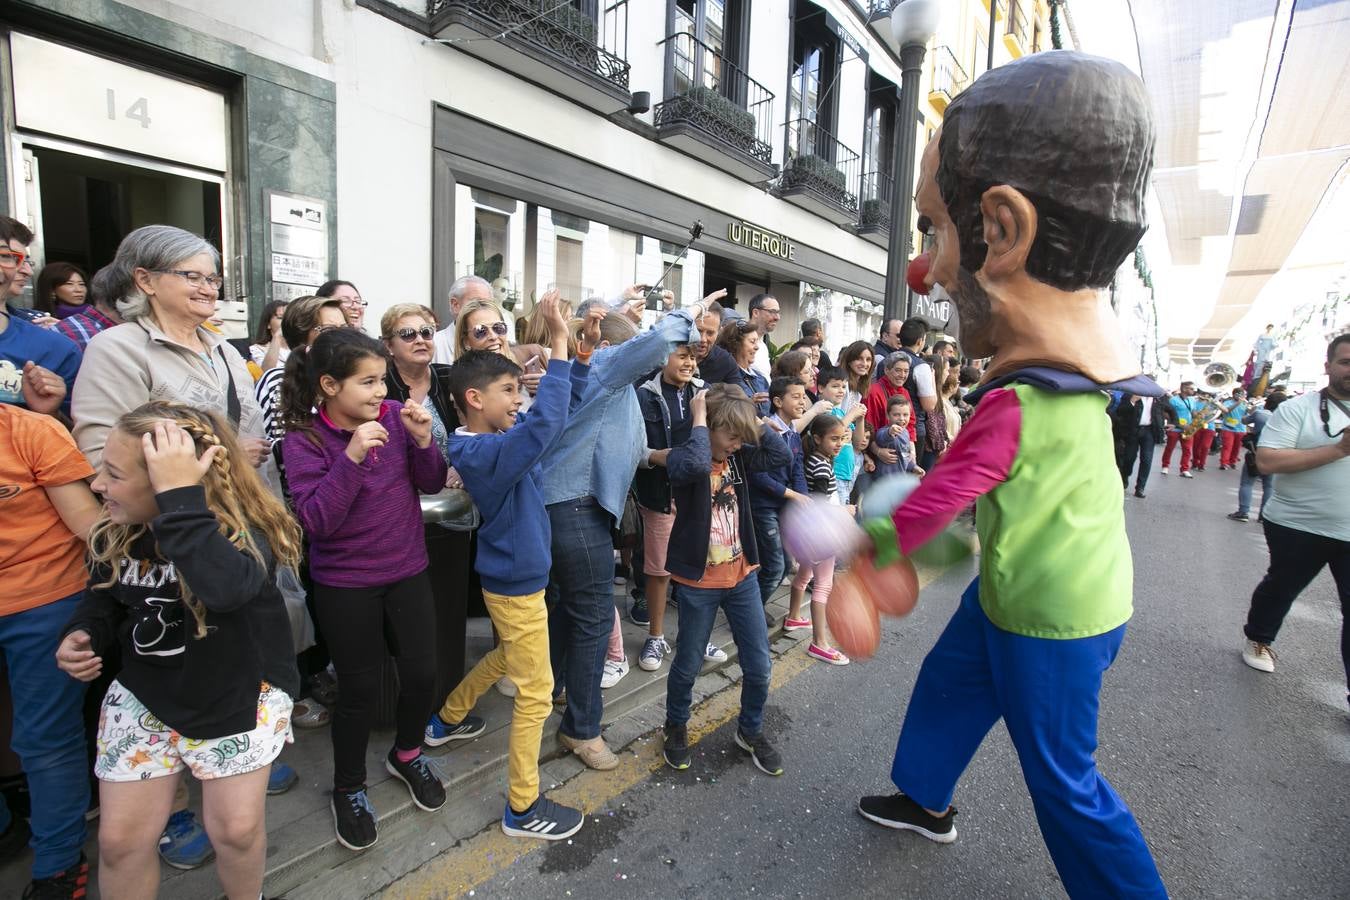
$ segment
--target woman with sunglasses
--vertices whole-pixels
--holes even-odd
[[[432,415],[432,439],[448,461],[448,438],[460,424],[449,387],[450,365],[433,363],[436,322],[433,310],[420,304],[402,303],[390,307],[381,317],[381,337],[389,351],[393,363],[386,370],[387,397],[404,403],[420,405]],[[456,477],[452,471],[451,482]]]
[[[499,304],[490,300],[471,300],[464,303],[456,320],[454,345],[455,359],[470,350],[490,350],[507,356],[523,368],[521,383],[528,393],[522,412],[528,409],[530,399],[536,391],[548,361],[548,351],[540,344],[511,344],[511,330]]]

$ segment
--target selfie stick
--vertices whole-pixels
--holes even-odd
[[[648,308],[659,308],[661,301],[661,285],[674,268],[682,262],[694,243],[701,237],[704,229],[701,220],[696,220],[689,230],[691,235],[691,240],[682,247],[673,261],[669,264],[656,283],[651,286],[647,294],[646,300]]]

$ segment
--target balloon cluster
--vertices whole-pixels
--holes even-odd
[[[874,656],[880,642],[880,614],[898,617],[909,614],[915,608],[919,589],[917,573],[909,559],[899,555],[895,561],[878,566],[872,552],[871,539],[843,507],[821,501],[791,505],[785,510],[781,528],[785,549],[804,566],[832,558],[850,568],[836,575],[827,610],[827,622],[833,639],[845,653],[860,660]],[[879,480],[862,499],[861,508],[864,518],[888,518],[919,483],[913,475],[895,475]]]

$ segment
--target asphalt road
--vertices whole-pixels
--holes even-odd
[[[1136,612],[1102,693],[1099,766],[1136,813],[1172,897],[1350,897],[1350,725],[1338,644],[1341,615],[1331,578],[1324,572],[1293,609],[1278,643],[1279,667],[1274,676],[1253,672],[1240,661],[1241,626],[1251,590],[1265,570],[1266,552],[1259,524],[1236,524],[1223,517],[1235,508],[1236,474],[1211,469],[1190,481],[1160,476],[1155,468],[1148,500],[1124,499],[1136,568]],[[872,826],[854,812],[859,795],[892,790],[887,777],[898,726],[919,665],[953,609],[972,569],[963,564],[926,589],[915,615],[887,626],[882,653],[872,661],[840,668],[814,664],[770,694],[766,727],[785,756],[786,776],[774,779],[758,773],[733,743],[734,720],[699,742],[692,768],[680,774],[663,768],[595,812],[572,842],[542,846],[475,890],[474,897],[553,898],[808,896],[870,897],[1039,898],[1064,895],[1042,843],[1014,752],[1001,724],[991,733],[957,791],[959,841],[946,847]]]

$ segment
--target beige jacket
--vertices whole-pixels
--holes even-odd
[[[241,356],[221,335],[199,327],[197,333],[204,346],[209,347],[214,366],[195,352],[169,339],[150,318],[144,318],[101,331],[88,343],[71,399],[75,441],[92,466],[98,468],[108,432],[120,416],[151,400],[176,401],[219,413],[224,418],[228,413],[227,391],[232,376],[240,410],[240,437],[263,437],[262,413],[253,396],[253,380]]]

